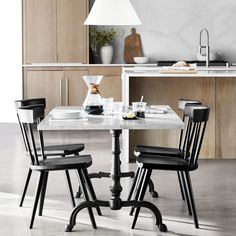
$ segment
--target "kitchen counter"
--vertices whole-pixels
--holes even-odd
[[[165,74],[159,72],[163,68],[161,67],[136,67],[128,68],[124,67],[122,70],[122,77],[123,79],[127,79],[130,77],[236,77],[236,67],[231,67],[227,68],[223,67],[216,67],[212,68],[198,67],[196,68],[197,72],[196,74],[184,74],[178,73],[174,74]]]
[[[158,65],[153,63],[145,64],[92,64],[74,63],[33,63],[31,64],[23,64],[22,67],[26,68],[43,67],[137,67],[135,66],[143,67],[141,66],[148,67],[155,67]]]
[[[144,101],[148,102],[148,105],[155,104],[168,104],[180,115],[177,105],[178,98],[198,99],[203,103],[211,107],[211,112],[206,134],[202,150],[200,154],[202,158],[231,158],[236,159],[236,147],[235,143],[236,135],[236,109],[234,109],[236,98],[236,67],[234,66],[228,68],[224,67],[197,67],[197,74],[161,74],[160,71],[163,67],[158,67],[154,64],[108,64],[110,65],[98,64],[64,63],[36,63],[22,66],[25,73],[24,80],[24,94],[25,98],[36,97],[47,97],[47,109],[49,110],[62,102],[70,104],[82,104],[83,100],[86,95],[86,88],[81,76],[88,75],[95,75],[100,74],[105,76],[100,87],[100,92],[103,97],[113,97],[117,101],[121,101],[121,93],[124,104],[128,105],[135,101],[139,101],[141,96],[144,95]],[[165,146],[177,146],[178,134],[155,131],[130,131],[123,131],[125,143],[130,143],[130,152],[124,155],[128,162],[128,157],[132,158],[135,145],[139,144]]]
[[[140,100],[141,96],[144,96],[144,100],[148,105],[163,104],[169,104],[180,116],[182,115],[177,106],[179,98],[196,99],[200,101],[211,108],[210,116],[207,127],[202,150],[200,154],[200,158],[207,158],[220,159],[225,158],[232,159],[236,159],[236,147],[235,143],[236,135],[236,110],[234,109],[236,98],[236,66],[227,68],[225,67],[216,67],[212,68],[200,67],[196,68],[197,74],[163,74],[159,71],[164,67],[144,67],[122,68],[122,100],[125,105],[129,105],[136,101]],[[125,155],[132,159],[134,147],[138,144],[156,146],[164,146],[177,147],[178,134],[165,132],[153,131],[123,131],[123,138],[130,147],[129,152]]]
[[[129,68],[123,67],[122,70],[122,99],[124,103],[124,104],[128,105],[129,103],[129,95],[130,85],[129,81],[130,77],[151,77],[172,78],[193,78],[197,77],[202,78],[207,77],[211,78],[220,77],[224,78],[226,77],[230,77],[228,78],[235,77],[236,79],[236,67],[231,67],[226,69],[225,67],[212,68],[200,67],[196,68],[198,73],[194,74],[178,74],[180,73],[172,74],[166,74],[160,73],[160,69],[164,68],[162,67],[135,67]]]

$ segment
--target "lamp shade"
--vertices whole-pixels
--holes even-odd
[[[83,23],[86,25],[139,25],[142,23],[141,22],[129,0],[95,0],[94,4],[85,22]]]

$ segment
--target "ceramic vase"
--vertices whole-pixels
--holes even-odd
[[[100,50],[100,54],[101,60],[103,64],[110,64],[112,62],[113,54],[113,47],[110,45],[105,45],[101,47]]]

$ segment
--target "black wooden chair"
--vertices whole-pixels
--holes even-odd
[[[151,146],[137,145],[135,148],[134,153],[136,157],[140,155],[141,154],[150,154],[168,156],[173,156],[182,157],[182,153],[183,145],[185,134],[186,128],[185,130],[181,130],[179,139],[179,143],[178,148],[155,146]],[[185,114],[184,109],[186,104],[193,105],[201,105],[200,101],[196,100],[184,99],[182,98],[178,100],[178,108],[183,114],[183,118],[182,118],[185,123],[187,128],[188,121],[187,117],[188,118]],[[138,190],[137,185],[138,180],[139,182],[140,176],[140,168],[138,167],[135,173],[134,179],[131,188],[130,192],[128,196],[128,200],[130,200],[131,199],[135,189]],[[182,199],[185,200],[184,192],[183,188],[185,187],[182,180],[183,178],[183,173],[177,171],[177,174],[181,193]],[[154,190],[154,186],[151,180],[152,190],[152,192],[157,194],[155,195],[158,196],[157,192]],[[132,215],[133,214],[133,210],[131,210],[130,215]],[[190,213],[191,215],[191,210]]]
[[[42,154],[40,157],[36,148],[35,140],[33,132],[33,126],[41,120],[39,119],[43,116],[44,110],[43,105],[35,105],[33,106],[26,106],[18,109],[18,115],[20,122],[22,125],[22,131],[24,135],[27,148],[31,162],[30,167],[31,171],[38,171],[40,175],[36,191],[30,224],[30,228],[33,228],[34,219],[40,197],[39,215],[42,215],[42,213],[46,191],[46,187],[49,173],[51,171],[55,171],[64,170],[68,175],[68,170],[72,169],[77,170],[80,181],[81,186],[86,200],[90,201],[89,192],[92,200],[96,200],[96,196],[91,182],[88,176],[87,168],[92,165],[92,159],[90,155],[86,155],[74,156],[70,158],[66,157],[60,157],[48,158],[45,154],[43,138],[42,131],[38,131]],[[93,228],[96,228],[96,224],[92,210],[92,208],[88,208],[88,211]],[[98,206],[97,211],[100,216],[101,214],[100,209]]]
[[[182,158],[174,156],[168,155],[164,156],[159,154],[144,154],[140,153],[137,158],[137,162],[141,169],[140,168],[141,175],[138,188],[139,188],[139,194],[135,196],[135,200],[143,200],[147,186],[147,183],[151,176],[152,170],[159,170],[180,171],[184,173],[183,178],[184,183],[186,186],[186,190],[185,194],[189,200],[189,205],[191,209],[193,216],[195,227],[199,228],[198,220],[197,215],[193,193],[190,176],[189,172],[198,169],[198,157],[200,152],[203,139],[207,122],[209,117],[210,110],[208,107],[200,105],[190,106],[192,105],[185,105],[185,115],[189,117],[189,123],[186,132],[184,144],[182,151]],[[141,208],[136,208],[135,214],[132,226],[134,228]]]
[[[74,144],[70,144],[50,145],[44,146],[45,156],[49,157],[50,156],[59,156],[64,157],[72,155],[79,155],[79,151],[80,152],[84,150],[84,144],[78,143]],[[28,148],[27,148],[25,135],[24,135],[22,123],[20,122],[18,112],[18,108],[21,107],[28,106],[41,105],[43,108],[39,118],[40,120],[44,118],[44,113],[46,106],[46,99],[44,98],[31,98],[33,99],[29,99],[17,100],[15,102],[16,112],[22,136],[26,151],[28,152]],[[22,207],[27,190],[31,176],[32,172],[31,168],[29,168],[27,175],[26,181],[25,182],[20,200],[19,206]],[[71,188],[71,184],[69,172],[66,172],[66,178],[68,182],[68,186],[71,190],[73,195],[73,192]],[[73,197],[71,197],[72,205],[74,208],[75,206],[75,201]],[[81,194],[81,191],[80,187],[76,195],[78,198]],[[37,151],[40,156],[39,148],[36,148]]]
[[[72,154],[78,155],[79,153],[80,152],[84,150],[84,144],[78,143],[74,143],[76,144],[67,144],[55,145],[45,146],[45,152],[47,152],[47,155],[54,155],[53,151],[54,152],[58,152],[56,154],[64,156],[69,155],[74,155]],[[44,98],[33,98],[31,99],[16,100],[15,102],[16,112],[17,113],[19,107],[35,105],[42,105],[44,108],[45,111],[46,107],[46,99]],[[44,111],[41,118],[40,116],[40,120],[44,118]],[[22,136],[25,144],[24,136],[22,132]],[[21,128],[21,133],[22,131],[22,129],[20,121],[19,124]],[[27,151],[27,147],[25,145],[26,149]],[[18,113],[17,116],[18,118]],[[18,120],[19,122],[19,117]],[[49,153],[52,152],[51,154]]]

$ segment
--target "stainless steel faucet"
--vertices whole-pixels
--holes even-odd
[[[210,52],[209,41],[209,33],[207,29],[205,28],[201,30],[200,33],[199,47],[199,51],[200,55],[205,56],[206,58],[206,67],[209,67]],[[202,45],[202,33],[205,32],[206,32],[206,45]]]

